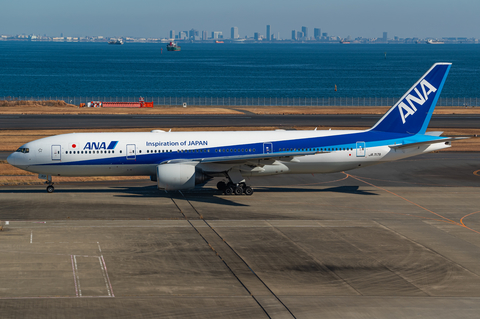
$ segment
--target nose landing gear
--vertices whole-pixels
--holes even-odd
[[[53,184],[55,183],[52,182],[52,178],[49,174],[47,177],[46,175],[46,179],[45,184],[47,184],[46,190],[48,193],[52,193],[54,192],[54,188]]]
[[[48,193],[53,193],[54,191],[54,186],[52,185],[48,185],[46,189]]]

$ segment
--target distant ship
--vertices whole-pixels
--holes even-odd
[[[224,41],[222,41],[216,40],[215,43],[224,43]]]
[[[107,43],[110,44],[123,45],[124,43],[122,39],[112,39]]]
[[[444,42],[436,40],[427,40],[427,44],[444,44]]]
[[[181,47],[177,45],[173,42],[170,42],[167,46],[167,51],[180,51],[181,49]]]

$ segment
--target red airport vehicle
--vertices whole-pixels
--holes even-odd
[[[84,106],[89,107],[109,107],[128,108],[139,108],[152,107],[153,109],[153,102],[145,102],[144,98],[140,97],[139,102],[109,102],[93,101],[89,102]]]

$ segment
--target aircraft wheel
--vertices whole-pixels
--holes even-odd
[[[254,194],[252,193],[254,192],[252,187],[248,186],[246,186],[244,191],[246,195],[250,196],[250,195]]]
[[[224,191],[226,188],[226,183],[223,181],[221,181],[217,183],[217,189],[221,191]]]
[[[226,195],[232,195],[234,191],[233,188],[228,186],[228,187],[225,188],[224,193]]]
[[[48,185],[46,189],[48,193],[53,193],[54,191],[54,187],[52,185]]]
[[[237,195],[242,195],[244,191],[243,187],[241,186],[237,186],[234,190],[234,194]]]

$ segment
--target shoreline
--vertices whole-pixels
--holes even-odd
[[[5,115],[40,115],[45,114],[64,115],[86,115],[90,114],[101,115],[123,114],[156,115],[160,114],[171,115],[243,115],[247,114],[254,115],[274,114],[279,115],[309,115],[313,114],[352,115],[360,114],[377,115],[385,114],[392,106],[379,106],[375,107],[355,106],[341,106],[337,107],[327,106],[221,106],[193,106],[189,107],[175,106],[155,106],[152,108],[89,108],[85,107],[81,108],[75,105],[52,101],[52,104],[58,105],[45,105],[45,103],[36,103],[33,101],[17,101],[20,105],[8,106],[2,106],[0,100],[0,114]],[[480,114],[480,107],[448,106],[437,106],[433,114],[460,114],[467,115]]]

